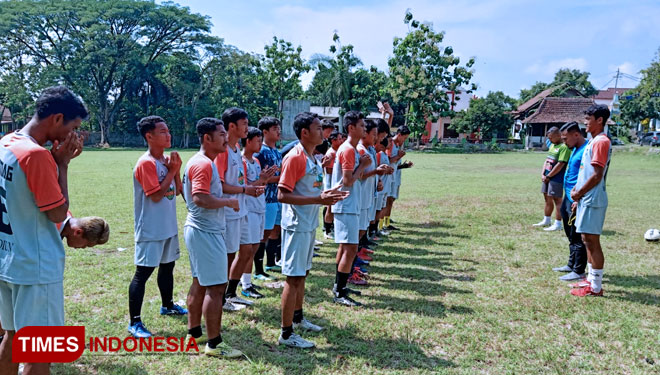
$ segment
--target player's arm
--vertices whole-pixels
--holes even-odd
[[[193,203],[200,207],[208,209],[216,209],[226,207],[234,208],[235,212],[239,210],[239,203],[237,199],[231,198],[220,198],[204,193],[194,193],[193,196]]]
[[[546,176],[548,178],[550,178],[556,175],[562,171],[567,163],[565,162],[558,162],[553,168]]]
[[[390,157],[390,161],[391,163],[395,163],[399,161],[399,160],[405,156],[405,151],[401,150],[400,149],[398,153],[396,156]]]
[[[51,150],[52,159],[43,152],[37,153],[26,162],[26,175],[29,189],[33,192],[37,205],[41,211],[45,213],[49,220],[55,223],[63,222],[66,218],[69,207],[68,184],[68,163],[82,152],[82,139],[72,131],[63,142],[55,141]]]
[[[339,185],[334,188],[327,190],[316,196],[306,196],[294,193],[286,187],[280,185],[278,189],[278,201],[282,203],[297,205],[308,205],[313,204],[328,205],[332,205],[341,200],[345,199],[350,193],[346,191],[340,191],[341,185]]]

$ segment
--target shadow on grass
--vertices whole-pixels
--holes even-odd
[[[139,365],[130,365],[113,362],[114,363],[96,362],[93,364],[85,364],[84,360],[73,363],[67,363],[53,364],[51,367],[51,374],[56,375],[72,375],[96,373],[97,374],[111,374],[134,375],[146,375],[149,373]]]
[[[610,294],[622,299],[633,302],[648,305],[660,306],[660,298],[656,295],[638,291],[631,291],[632,288],[638,288],[656,290],[660,290],[660,275],[638,276],[610,275],[606,275],[607,282],[626,289],[622,291],[618,290],[613,290]]]
[[[324,373],[323,369],[341,370],[351,358],[360,358],[368,366],[372,368],[392,370],[409,370],[413,369],[426,370],[441,368],[455,367],[454,362],[425,354],[418,344],[411,340],[403,339],[382,338],[364,339],[359,333],[361,327],[349,325],[340,329],[327,324],[321,333],[304,333],[303,337],[314,342],[317,337],[325,337],[330,347],[317,348],[310,350],[304,350],[286,347],[275,342],[265,342],[261,332],[256,329],[229,330],[226,334],[234,341],[246,344],[236,345],[237,349],[241,350],[254,362],[260,362],[280,367],[284,374],[306,374],[320,371]],[[320,321],[311,316],[314,321]]]

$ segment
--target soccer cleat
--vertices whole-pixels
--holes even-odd
[[[355,260],[354,265],[358,267],[360,267],[364,266],[369,265],[369,262],[367,261],[362,260],[360,257],[357,257]]]
[[[188,312],[188,310],[174,303],[172,308],[166,308],[168,307],[161,306],[160,311],[160,315],[186,315]]]
[[[400,229],[392,225],[388,225],[385,229],[387,229],[389,231],[399,231]],[[390,222],[392,222],[391,220]]]
[[[319,332],[323,330],[323,328],[308,321],[307,319],[303,318],[301,322],[297,323],[293,322],[293,328],[296,329],[300,329],[308,331],[317,332]]]
[[[278,280],[274,277],[264,273],[265,274],[255,274],[254,277],[256,280],[265,281],[274,281]]]
[[[374,252],[375,251],[367,248],[361,248],[360,251],[364,251],[364,253],[369,254],[373,254]]]
[[[357,273],[360,277],[364,279],[368,279],[369,278],[369,274],[367,270],[360,267],[354,267],[353,272],[353,273]]]
[[[571,272],[567,274],[560,277],[558,278],[563,281],[567,281],[580,280],[585,278],[585,276],[583,273],[582,275],[578,274],[575,272]]]
[[[289,347],[306,349],[315,347],[315,344],[312,342],[304,339],[298,335],[293,332],[288,339],[284,339],[281,333],[278,339],[278,343]]]
[[[566,265],[563,265],[565,266],[553,268],[552,270],[556,272],[571,272],[572,270],[572,268]]]
[[[554,224],[548,227],[543,229],[545,231],[558,231],[563,229],[562,225],[555,222]]]
[[[266,266],[265,269],[266,271],[281,272],[281,266],[277,265],[273,266]]]
[[[545,220],[545,219],[537,223],[532,225],[534,227],[544,227],[549,225],[552,223],[548,220]]]
[[[359,302],[354,300],[347,296],[340,297],[336,296],[332,299],[334,303],[346,306],[353,307],[358,307],[363,305]]]
[[[315,241],[315,246],[319,246],[324,244],[322,241],[316,240]]]
[[[372,257],[368,255],[364,249],[359,252],[358,252],[357,256],[362,260],[365,261],[372,261],[373,259]]]
[[[320,247],[316,246],[314,246],[313,250],[315,251],[319,251],[320,249]]]
[[[379,241],[381,240],[380,236],[379,238],[377,233],[375,233],[371,238],[372,241]]]
[[[389,236],[391,233],[385,229],[383,229],[379,231],[376,233],[380,236]]]
[[[347,294],[353,294],[357,296],[361,296],[362,294],[362,292],[358,290],[353,289],[346,287],[343,289],[345,290]],[[337,286],[335,283],[332,290],[333,295],[337,295],[337,289],[336,291]]]
[[[570,293],[575,296],[581,297],[596,296],[603,296],[604,289],[603,288],[597,293],[592,290],[590,285],[582,288],[576,288],[571,290]]]
[[[583,288],[591,285],[591,282],[586,279],[583,279],[578,282],[567,285],[572,288]]]
[[[204,350],[204,354],[210,356],[214,357],[229,358],[238,358],[243,356],[242,352],[236,349],[231,348],[230,346],[223,342],[219,344],[214,348],[210,348],[207,342]]]
[[[358,274],[358,273],[354,272],[349,278],[347,282],[355,285],[359,285],[363,286],[368,284],[368,282],[360,277]]]
[[[320,255],[318,253],[314,252],[313,253],[313,257],[319,257]]]
[[[128,326],[128,331],[133,337],[138,338],[147,338],[152,336],[152,334],[144,325],[141,321]]]
[[[244,305],[239,304],[235,304],[229,301],[226,301],[223,306],[223,310],[229,312],[233,312],[241,310],[246,308],[246,306]]]
[[[190,339],[194,339],[197,345],[199,345],[202,343],[206,343],[207,339],[203,339],[203,335],[198,338],[194,338],[191,334],[187,334],[185,338],[185,345],[187,345],[190,340]]]
[[[365,241],[365,245],[367,245],[362,247],[364,247],[371,248],[379,246],[379,244],[371,240],[368,239]]]
[[[324,233],[324,239],[333,240],[334,240],[334,231],[332,231],[328,233]]]
[[[250,306],[254,304],[254,302],[252,301],[247,300],[236,295],[232,295],[234,296],[227,296],[226,299],[227,301],[232,303],[235,304],[239,304],[243,305]]]
[[[264,295],[258,292],[253,286],[248,287],[250,288],[246,288],[241,291],[241,294],[246,297],[258,299],[264,297]]]

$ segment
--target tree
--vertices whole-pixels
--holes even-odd
[[[422,23],[414,19],[411,12],[407,11],[403,22],[409,27],[408,34],[404,38],[395,37],[393,44],[393,55],[388,62],[390,73],[390,92],[395,102],[405,102],[409,105],[405,114],[406,122],[420,137],[427,121],[432,121],[438,116],[446,116],[451,114],[451,106],[446,91],[452,91],[469,84],[473,74],[471,68],[474,64],[474,58],[469,59],[465,65],[460,65],[460,58],[453,54],[453,48],[449,46],[443,47],[444,32],[435,32],[431,23]],[[467,94],[477,88],[473,83]]]
[[[42,69],[41,74],[51,76],[55,80],[66,84],[82,96],[89,105],[91,113],[98,123],[102,135],[101,142],[107,142],[108,131],[116,123],[122,104],[135,77],[158,60],[177,51],[190,52],[207,42],[210,23],[207,17],[192,13],[186,8],[170,3],[158,5],[151,1],[137,0],[111,0],[102,2],[91,0],[54,0],[46,2],[35,0],[0,2],[0,34],[5,35],[0,41],[0,49],[6,49],[13,45],[24,47],[25,58]]]
[[[550,86],[559,86],[563,84],[563,87],[556,92],[554,96],[560,96],[566,89],[571,88],[577,89],[579,91],[584,95],[588,97],[591,96],[596,95],[598,92],[589,80],[590,73],[581,71],[577,69],[568,69],[567,68],[558,70]]]
[[[262,61],[262,65],[267,82],[278,101],[278,118],[282,118],[283,103],[286,98],[300,98],[303,94],[300,78],[302,74],[310,70],[310,68],[304,61],[301,56],[302,49],[300,45],[294,49],[292,43],[273,36],[273,43],[264,47],[265,52],[265,56]]]
[[[642,79],[637,87],[623,94],[620,98],[621,119],[632,124],[636,124],[647,119],[656,118],[660,118],[660,48],[655,59],[648,68],[641,70]]]
[[[551,86],[549,84],[542,82],[538,81],[529,89],[521,89],[519,96],[519,100],[517,101],[517,105],[521,105]]]
[[[365,69],[361,68],[356,70],[353,76],[353,84],[351,91],[350,98],[347,103],[348,108],[366,113],[377,109],[377,102],[384,98],[389,99],[389,94],[388,90],[389,82],[389,76],[372,65],[369,69]]]
[[[329,51],[334,55],[330,56],[316,55],[309,61],[316,69],[316,73],[308,90],[306,96],[315,104],[326,106],[337,106],[341,107],[342,113],[352,109],[349,102],[353,96],[352,92],[354,84],[354,73],[357,68],[361,67],[362,62],[353,52],[354,47],[350,44],[345,46],[341,44],[339,36],[336,32],[332,35],[334,44],[330,46]]]
[[[455,129],[457,132],[468,133],[476,132],[480,133],[482,139],[496,138],[509,130],[513,122],[511,112],[514,108],[515,100],[500,91],[495,92],[489,92],[485,98],[477,98],[472,100],[468,109],[458,113],[451,123],[451,128]]]

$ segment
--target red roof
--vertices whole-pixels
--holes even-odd
[[[594,104],[594,100],[590,98],[576,97],[562,98],[564,97],[549,97],[544,99],[535,113],[522,121],[524,123],[534,124],[535,123],[564,123],[574,121],[581,123],[584,121],[584,112],[590,105]]]
[[[619,95],[621,95],[627,91],[633,89],[631,88],[609,88],[605,90],[599,90],[598,95],[597,93],[594,97],[593,95],[593,99],[602,100],[612,100],[614,96],[615,93]]]

